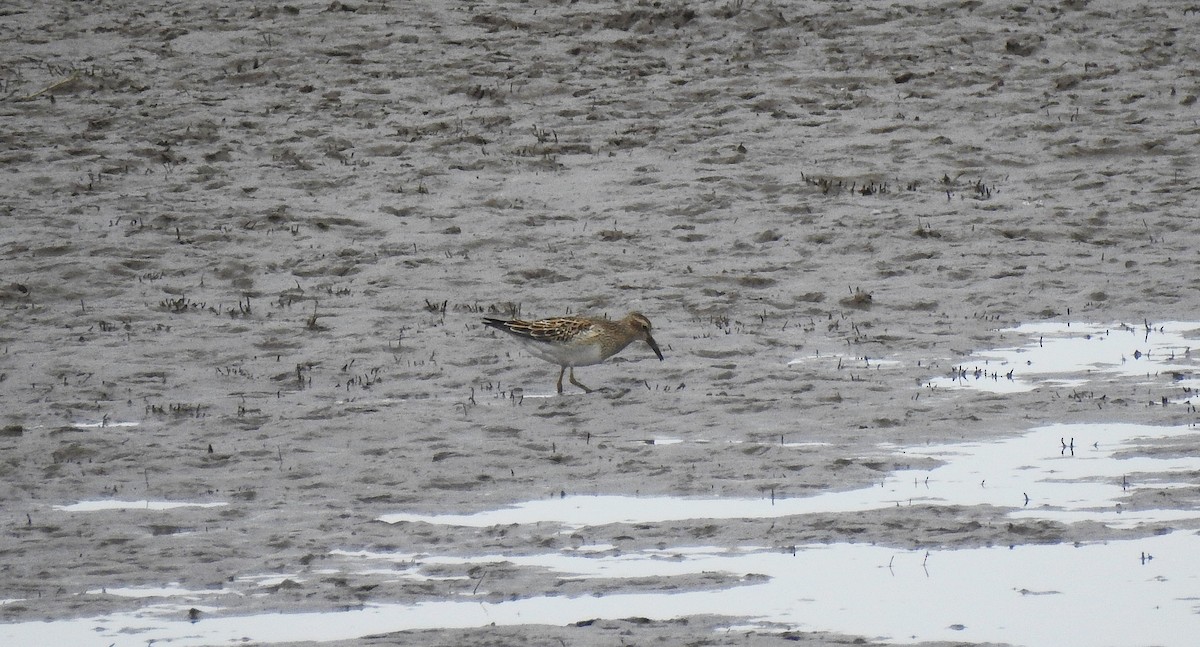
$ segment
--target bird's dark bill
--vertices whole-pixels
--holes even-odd
[[[651,348],[657,356],[660,361],[664,360],[664,357],[659,347],[653,338],[648,334],[647,334],[645,339],[647,343]]]

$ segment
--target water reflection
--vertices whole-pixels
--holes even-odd
[[[181,606],[159,605],[132,612],[78,620],[0,625],[0,643],[8,645],[57,644],[105,644],[119,647],[166,643],[174,647],[230,644],[344,640],[408,630],[530,624],[564,625],[588,619],[640,617],[662,620],[700,614],[739,618],[740,627],[766,631],[781,630],[830,631],[901,643],[932,641],[1001,642],[1017,645],[1093,646],[1097,644],[1191,646],[1200,631],[1195,595],[1200,588],[1200,560],[1193,559],[1200,542],[1194,534],[1177,533],[1143,539],[1081,545],[1041,545],[927,552],[848,544],[802,546],[793,554],[750,549],[695,548],[608,556],[562,553],[517,557],[500,555],[459,558],[404,554],[337,552],[344,569],[369,568],[374,561],[402,562],[415,572],[453,560],[480,564],[501,563],[549,569],[571,578],[669,577],[686,573],[768,574],[728,588],[689,592],[570,596],[536,594],[528,598],[498,602],[473,601],[466,584],[460,597],[411,605],[373,604],[353,611],[202,618],[195,623],[184,620]]]
[[[1193,374],[1198,365],[1192,351],[1200,341],[1200,322],[1167,322],[1147,326],[1052,323],[1027,324],[1001,332],[1021,338],[1021,345],[979,352],[955,368],[951,375],[932,378],[927,385],[937,388],[967,387],[999,393],[1028,391],[1041,386],[1080,387],[1098,376],[1168,379],[1180,388],[1180,399],[1188,399],[1190,392],[1200,386]]]
[[[1165,427],[1125,424],[1059,424],[1034,429],[1025,434],[1006,439],[910,448],[889,447],[896,452],[945,461],[933,470],[903,470],[891,473],[873,487],[794,498],[783,497],[752,499],[614,496],[575,496],[529,501],[517,505],[470,514],[426,515],[400,512],[379,517],[387,523],[416,522],[479,527],[506,524],[557,523],[569,529],[613,523],[650,523],[691,519],[770,518],[809,513],[850,512],[922,504],[953,505],[989,505],[1013,509],[1012,516],[1068,521],[1082,517],[1121,527],[1200,516],[1192,510],[1165,510],[1155,505],[1162,497],[1148,497],[1133,506],[1121,502],[1146,489],[1161,491],[1190,485],[1197,461],[1188,455],[1135,455],[1149,440],[1200,437],[1200,431],[1190,426]],[[1153,483],[1142,483],[1141,474],[1156,474]]]
[[[112,510],[141,510],[160,511],[186,507],[196,507],[205,508],[220,507],[229,505],[225,502],[194,502],[138,500],[134,501],[116,500],[105,499],[84,501],[66,505],[54,505],[54,509],[66,512],[90,512]]]

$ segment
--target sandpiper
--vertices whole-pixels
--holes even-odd
[[[639,312],[631,312],[618,322],[602,318],[574,316],[560,317],[531,321],[483,318],[484,324],[515,336],[536,357],[560,366],[560,372],[557,383],[557,393],[563,393],[563,375],[569,370],[569,381],[589,393],[593,390],[577,381],[573,373],[574,367],[597,364],[614,355],[636,340],[644,340],[661,361],[664,357],[650,332],[652,323]]]

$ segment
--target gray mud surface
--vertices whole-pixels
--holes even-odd
[[[1195,423],[1192,407],[1158,403],[1181,394],[1168,376],[1147,386],[1116,378],[1093,382],[1087,396],[1050,388],[1004,395],[923,387],[977,350],[1021,341],[1003,329],[1031,321],[1194,321],[1200,308],[1199,146],[1200,12],[1176,2],[644,2],[130,2],[8,4],[0,8],[0,223],[0,599],[0,623],[66,619],[137,609],[148,601],[102,594],[104,587],[239,588],[247,593],[216,614],[340,610],[378,602],[417,603],[461,594],[462,583],[415,583],[318,571],[332,549],[473,555],[542,553],[580,543],[789,547],[810,542],[868,542],[910,548],[1073,542],[1137,534],[1090,523],[1012,522],[1000,508],[938,506],[754,520],[690,521],[590,527],[568,536],[551,525],[481,528],[377,521],[382,514],[473,512],[537,498],[601,494],[792,498],[871,484],[913,460],[882,448],[1008,435],[1053,422]],[[351,641],[369,645],[861,644],[859,637],[788,631],[713,631],[738,619],[700,616],[665,622],[634,618],[569,625],[416,631]],[[649,316],[666,361],[639,344],[577,376],[600,393],[552,395],[557,371],[481,325],[480,316],[622,315],[635,309]],[[573,583],[515,569],[490,574],[481,599],[738,586],[728,577]],[[224,507],[66,513],[54,506],[105,499],[228,503]],[[304,573],[303,582],[254,588],[239,577]]]

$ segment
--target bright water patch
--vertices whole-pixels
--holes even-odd
[[[1169,322],[1145,326],[1051,323],[1027,324],[1001,332],[1020,337],[1021,345],[978,352],[954,369],[953,375],[931,379],[928,385],[937,388],[967,387],[1000,393],[1028,391],[1041,386],[1081,387],[1097,376],[1122,377],[1162,380],[1165,374],[1182,389],[1200,389],[1200,384],[1194,376],[1200,365],[1200,322]]]
[[[346,569],[362,568],[379,559],[407,564],[414,570],[450,563],[503,563],[548,569],[570,578],[643,578],[717,572],[750,577],[729,588],[693,592],[531,597],[500,602],[470,600],[475,582],[465,582],[459,596],[412,605],[374,604],[352,611],[217,617],[204,617],[194,624],[183,619],[185,608],[161,605],[134,612],[67,621],[0,625],[0,644],[99,644],[142,647],[149,643],[186,647],[230,644],[344,640],[405,630],[533,624],[564,625],[586,619],[644,617],[662,621],[701,613],[726,616],[760,632],[789,629],[845,633],[901,643],[929,641],[1002,642],[1020,646],[1160,645],[1166,647],[1189,647],[1200,633],[1196,594],[1200,587],[1200,538],[1193,534],[1178,533],[1150,538],[1080,545],[1038,545],[925,552],[848,544],[800,546],[795,554],[755,549],[694,548],[602,556],[565,552],[519,557],[499,555],[466,558],[404,554],[338,552]]]
[[[116,427],[135,427],[140,426],[140,422],[130,421],[116,421],[103,420],[92,422],[80,422],[72,423],[70,426],[77,429],[94,429]]]
[[[920,504],[972,506],[983,504],[1011,508],[1013,516],[1070,522],[1084,518],[1122,527],[1179,519],[1200,518],[1199,511],[1157,509],[1149,496],[1145,504],[1125,505],[1120,500],[1144,490],[1158,491],[1190,485],[1198,463],[1193,456],[1123,456],[1151,439],[1194,438],[1200,445],[1200,429],[1122,424],[1063,424],[1038,428],[1019,436],[998,440],[929,446],[896,451],[906,455],[933,458],[945,463],[931,470],[903,470],[891,473],[873,487],[794,498],[754,499],[610,496],[576,496],[528,501],[512,506],[469,514],[424,515],[400,512],[379,517],[387,523],[416,522],[477,527],[511,524],[555,523],[570,529],[614,523],[651,523],[692,519],[732,519],[773,518],[800,514],[850,512]],[[1153,483],[1141,483],[1140,476],[1156,473]]]
[[[899,360],[878,358],[866,356],[850,356],[838,353],[831,354],[817,354],[793,358],[787,362],[788,366],[803,364],[817,364],[821,363],[835,365],[839,369],[862,370],[875,370],[900,367],[902,364]]]
[[[112,587],[90,590],[85,593],[89,595],[110,595],[119,597],[138,598],[171,598],[194,599],[205,596],[222,595],[235,592],[223,589],[201,590],[184,589],[178,583],[171,583],[163,586],[129,587]]]
[[[195,507],[208,508],[226,506],[226,502],[210,502],[206,503],[194,502],[155,501],[141,500],[134,501],[112,500],[94,500],[65,505],[54,505],[54,509],[67,512],[88,512],[123,509],[160,511],[184,507]]]

